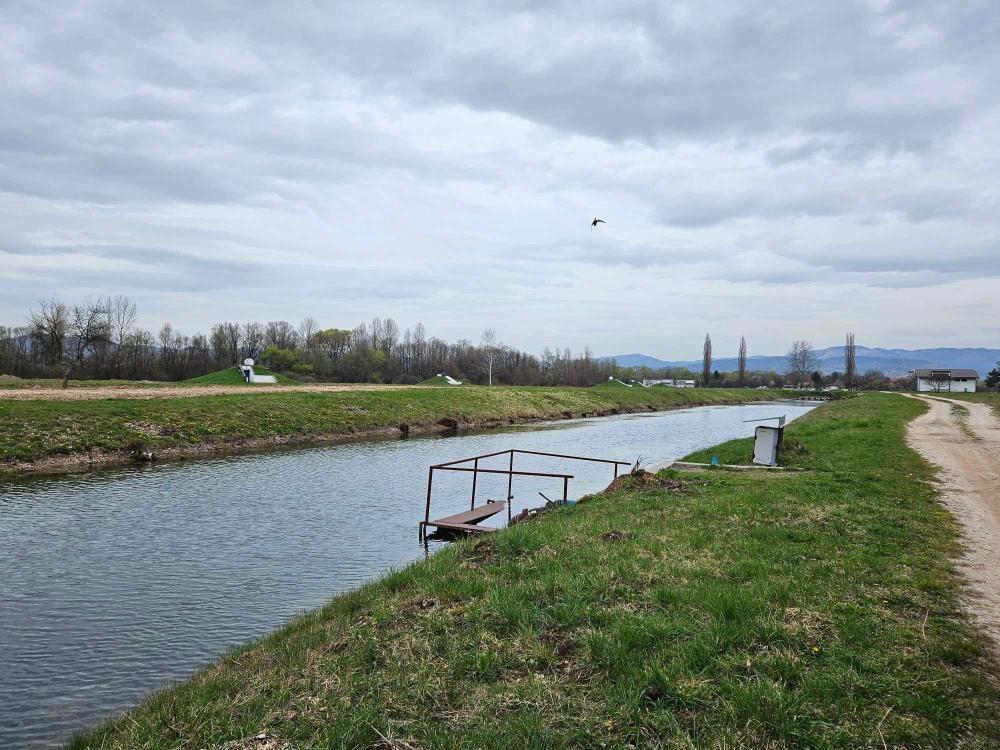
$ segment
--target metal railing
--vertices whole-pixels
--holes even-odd
[[[632,466],[631,462],[520,449],[509,449],[433,465],[429,467],[424,520],[420,524],[420,539],[425,538],[427,525],[431,525],[430,514],[435,471],[448,471],[473,473],[470,502],[470,511],[476,507],[477,486],[479,474],[496,474],[508,476],[507,497],[507,505],[508,523],[511,518],[512,485],[514,476],[530,476],[562,479],[563,487],[562,503],[567,503],[569,480],[575,477],[571,474],[514,470],[514,454],[521,454],[613,465],[615,480],[619,474],[619,466]],[[508,469],[479,468],[480,460],[509,455]],[[473,467],[461,466],[471,462]]]

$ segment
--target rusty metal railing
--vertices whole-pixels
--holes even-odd
[[[427,526],[431,525],[430,514],[435,471],[448,471],[473,473],[470,502],[470,510],[475,509],[479,474],[496,474],[508,476],[507,499],[508,523],[511,518],[512,484],[514,476],[530,476],[563,479],[562,503],[567,503],[569,480],[575,477],[571,474],[514,470],[514,454],[521,454],[613,465],[615,480],[619,473],[619,466],[631,466],[631,462],[520,449],[508,449],[429,466],[424,520],[419,525],[420,540],[425,539]],[[479,468],[480,460],[509,455],[508,469]],[[462,466],[471,462],[473,467]]]

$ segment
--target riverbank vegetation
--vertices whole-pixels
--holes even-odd
[[[926,407],[917,401],[883,393],[828,404],[789,426],[787,459],[807,471],[764,475],[718,471],[622,478],[608,492],[488,537],[464,541],[352,593],[229,655],[189,681],[157,694],[135,711],[75,740],[73,748],[327,747],[542,748],[601,747],[745,747],[778,748],[938,747],[991,748],[1000,743],[1000,695],[989,677],[982,642],[960,609],[955,522],[935,501],[930,468],[904,444],[905,423]],[[746,445],[713,449],[746,454]]]
[[[133,399],[114,398],[83,400],[13,400],[0,398],[0,471],[43,470],[92,463],[112,463],[139,458],[193,455],[368,435],[393,435],[568,417],[670,409],[694,405],[737,403],[779,397],[781,393],[734,389],[646,389],[473,387],[406,388],[371,391],[343,391],[260,389],[248,386],[248,393]]]

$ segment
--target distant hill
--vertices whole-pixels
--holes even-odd
[[[976,370],[982,377],[1000,362],[1000,349],[974,348],[937,348],[916,350],[871,348],[858,345],[856,351],[858,371],[880,370],[890,376],[899,377],[917,368],[930,367],[946,367],[969,368]],[[628,367],[647,366],[654,369],[670,367],[685,367],[697,372],[701,370],[701,360],[663,360],[647,355],[634,353],[609,357],[601,357],[602,361],[615,359],[620,366]],[[816,350],[820,370],[825,373],[843,370],[844,346],[835,346]],[[787,366],[787,359],[785,355],[748,356],[748,369],[753,370],[784,372]],[[713,368],[723,372],[736,370],[737,357],[718,357],[713,360]]]

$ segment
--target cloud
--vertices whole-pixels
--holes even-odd
[[[607,344],[617,351],[647,345],[654,335],[636,332],[663,307],[665,290],[696,312],[664,328],[662,356],[689,341],[711,316],[738,318],[762,288],[793,300],[806,288],[818,311],[840,309],[844,294],[867,305],[871,340],[908,329],[919,339],[919,324],[886,299],[887,290],[921,289],[943,300],[963,283],[973,307],[956,311],[956,327],[972,339],[1000,303],[975,282],[1000,277],[996,239],[1000,212],[993,184],[1000,164],[1000,52],[993,37],[1000,11],[988,2],[947,5],[920,0],[867,3],[788,2],[753,7],[724,2],[436,2],[299,3],[95,2],[85,5],[7,3],[0,13],[3,121],[0,134],[0,318],[21,319],[24,299],[95,291],[131,294],[151,316],[169,316],[187,328],[208,328],[219,309],[323,318],[331,325],[349,325],[377,313],[422,321],[443,334],[472,337],[502,314],[513,328],[502,335],[521,346]],[[802,334],[770,321],[775,350]],[[839,330],[831,313],[805,323]],[[594,231],[586,223],[596,214],[609,221]]]

